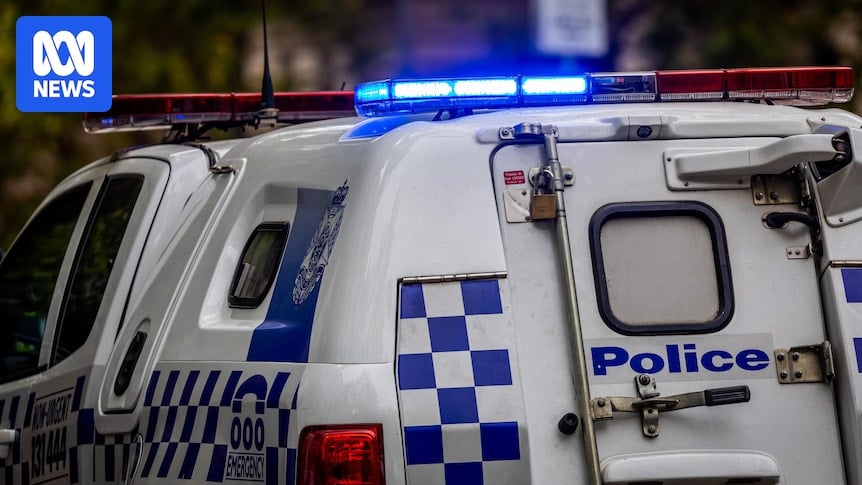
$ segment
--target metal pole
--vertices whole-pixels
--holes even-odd
[[[602,481],[594,424],[590,409],[590,394],[585,349],[583,340],[577,300],[570,240],[568,233],[564,194],[564,185],[562,167],[559,161],[556,142],[557,134],[553,126],[542,126],[542,133],[548,160],[547,164],[552,176],[551,184],[556,198],[556,236],[565,293],[564,298],[570,330],[570,338],[573,351],[574,371],[573,378],[578,410],[581,420],[586,458],[587,460],[589,484],[601,485]]]

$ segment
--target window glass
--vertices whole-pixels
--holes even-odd
[[[61,361],[84,344],[88,337],[93,326],[125,232],[133,209],[144,180],[139,177],[117,177],[108,179],[102,189],[94,213],[89,221],[81,248],[77,254],[58,326],[53,363]]]
[[[276,275],[281,259],[288,232],[288,223],[265,223],[258,226],[251,236],[244,249],[234,276],[229,295],[229,306],[236,308],[255,308],[262,302],[269,290]]]
[[[635,204],[613,204],[599,209],[591,222],[591,237],[597,293],[602,317],[611,328],[625,334],[685,333],[716,331],[728,322],[732,312],[732,296],[726,248],[721,221],[713,210],[702,204],[693,202],[652,202]]]
[[[72,189],[59,196],[38,213],[18,238],[0,265],[0,382],[31,374],[36,371],[49,308],[64,256],[76,223],[91,187],[89,183]]]

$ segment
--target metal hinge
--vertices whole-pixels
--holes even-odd
[[[592,399],[590,403],[593,420],[613,419],[613,411],[624,412],[637,412],[641,414],[642,422],[642,429],[644,436],[654,438],[659,436],[659,413],[700,406],[712,406],[746,402],[750,401],[750,389],[746,386],[736,386],[724,388],[718,388],[663,397],[658,392],[655,377],[647,374],[641,374],[634,378],[639,398],[625,397],[601,397]]]
[[[795,168],[781,174],[771,175],[754,175],[751,179],[751,189],[754,206],[764,205],[793,204],[800,204],[800,182],[798,172]]]
[[[774,351],[778,381],[782,384],[809,383],[823,382],[828,384],[835,378],[835,370],[831,344],[828,340],[820,344],[798,346],[787,349],[781,348]]]

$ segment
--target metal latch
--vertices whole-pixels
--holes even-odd
[[[778,379],[781,384],[810,383],[818,382],[829,383],[835,378],[835,370],[831,344],[828,340],[816,345],[807,345],[792,347],[788,349],[781,348],[774,351]]]
[[[647,374],[642,374],[634,378],[639,397],[599,397],[591,400],[591,411],[593,420],[613,419],[613,411],[624,412],[637,412],[641,414],[643,435],[655,439],[659,434],[659,411],[671,411],[700,406],[713,406],[746,402],[750,401],[750,390],[747,385],[722,388],[718,388],[663,397],[658,392],[655,378]]]
[[[795,168],[781,174],[765,174],[752,176],[751,181],[751,187],[752,197],[754,205],[800,204],[800,192],[798,171]]]

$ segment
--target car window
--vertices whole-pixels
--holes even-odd
[[[62,263],[73,231],[91,187],[89,183],[74,188],[60,195],[41,210],[24,230],[0,264],[0,382],[37,372],[39,355],[50,305]]]
[[[728,324],[733,312],[733,297],[724,228],[719,215],[710,207],[695,201],[610,203],[597,211],[591,220],[590,233],[596,288],[600,313],[606,324],[615,331],[629,335],[642,335],[716,332]]]
[[[115,177],[108,179],[102,189],[93,214],[85,231],[83,242],[76,256],[61,312],[55,339],[52,365],[63,360],[85,343],[92,329],[124,235],[132,212],[143,184],[143,177]]]
[[[285,222],[261,223],[255,230],[246,244],[236,270],[229,295],[229,305],[234,308],[256,308],[265,298],[274,280],[280,265],[285,243],[287,238],[289,224]]]

